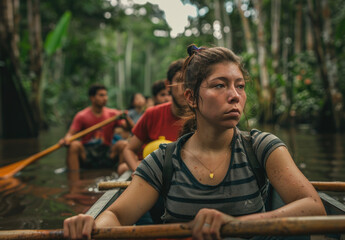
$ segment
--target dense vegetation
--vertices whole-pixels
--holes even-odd
[[[164,78],[169,64],[172,60],[186,56],[186,46],[192,43],[208,46],[226,46],[242,56],[251,75],[251,79],[248,88],[247,118],[262,123],[278,124],[284,126],[295,124],[309,124],[319,130],[336,131],[343,130],[345,116],[343,108],[344,103],[345,83],[340,79],[345,73],[345,2],[340,0],[294,0],[290,1],[274,0],[189,0],[182,2],[194,4],[198,10],[198,17],[190,19],[190,24],[181,35],[173,38],[169,35],[171,29],[165,20],[164,13],[155,5],[148,3],[141,5],[119,0],[49,1],[30,0],[23,2],[16,0],[3,0],[0,4],[0,51],[1,91],[0,108],[1,112],[0,137],[8,138],[34,136],[38,134],[40,129],[56,124],[68,125],[75,113],[89,104],[86,93],[90,84],[96,82],[104,83],[109,89],[109,106],[122,109],[127,107],[130,95],[135,92],[141,92],[150,96],[150,87],[153,82]],[[180,13],[176,12],[177,19]]]

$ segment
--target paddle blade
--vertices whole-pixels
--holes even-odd
[[[61,147],[61,145],[57,144],[55,144],[49,148],[34,155],[28,158],[14,163],[0,168],[0,178],[8,178],[13,176],[18,172],[28,165],[32,163],[40,158]]]

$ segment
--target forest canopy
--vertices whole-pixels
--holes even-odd
[[[171,29],[165,18],[165,14],[157,5],[149,3],[137,4],[129,0],[42,1],[36,0],[21,1],[17,0],[3,0],[0,4],[0,64],[1,78],[0,89],[1,93],[0,104],[1,117],[0,124],[0,137],[5,138],[28,137],[37,136],[40,130],[53,125],[68,125],[76,112],[88,105],[87,89],[93,83],[101,83],[107,86],[109,97],[108,106],[120,109],[126,109],[131,93],[140,92],[149,97],[152,83],[165,78],[168,65],[173,60],[186,57],[186,47],[193,43],[200,46],[223,46],[231,49],[242,57],[251,77],[247,89],[248,99],[246,109],[246,118],[251,122],[275,124],[288,127],[292,124],[308,124],[319,131],[344,131],[344,104],[345,82],[340,80],[345,74],[345,2],[340,0],[294,0],[290,1],[274,0],[181,0],[185,4],[191,4],[197,8],[197,17],[189,17],[189,24],[179,36],[170,36]],[[177,19],[180,13],[176,12]]]

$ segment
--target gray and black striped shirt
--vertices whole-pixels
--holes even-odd
[[[172,160],[174,170],[170,189],[167,195],[165,215],[161,218],[166,222],[180,222],[192,220],[200,209],[205,208],[212,208],[233,216],[245,215],[265,211],[264,204],[255,176],[249,165],[242,142],[239,137],[240,130],[236,128],[234,138],[231,144],[232,151],[231,156],[230,166],[226,175],[221,183],[215,186],[201,184],[191,173],[181,158],[180,150],[186,141],[191,137],[193,133],[185,135],[178,139],[177,146],[174,151]],[[161,144],[159,148],[144,159],[138,167],[135,174],[143,178],[160,193],[162,186],[162,173],[166,144]],[[252,138],[253,150],[257,157],[259,163],[265,166],[267,158],[273,150],[280,146],[287,146],[278,138],[272,134],[253,129],[249,132]]]

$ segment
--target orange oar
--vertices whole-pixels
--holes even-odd
[[[40,158],[62,147],[63,146],[58,143],[54,145],[36,154],[35,154],[28,158],[14,163],[0,168],[0,178],[6,178],[11,177],[25,167]],[[83,136],[104,126],[110,123],[123,117],[123,113],[112,117],[92,126],[84,130],[77,133],[69,138],[68,140],[71,141],[75,140]]]

